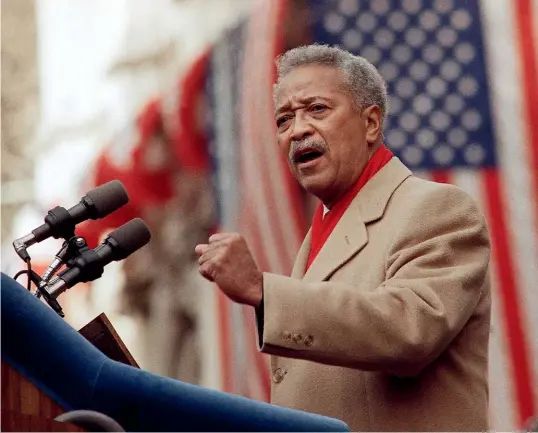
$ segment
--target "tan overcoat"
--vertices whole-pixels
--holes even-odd
[[[262,351],[271,354],[272,403],[338,418],[348,423],[352,431],[483,431],[488,429],[488,393],[487,368],[491,302],[488,273],[490,247],[488,233],[483,216],[470,196],[455,186],[430,182],[416,177],[395,157],[366,184],[346,211],[308,271],[304,271],[310,247],[310,232],[306,237],[298,255],[291,278],[264,272],[264,291],[263,314],[258,314],[258,332]]]

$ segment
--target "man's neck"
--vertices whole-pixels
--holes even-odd
[[[353,188],[356,183],[372,158],[383,144],[380,140],[369,150],[369,154],[368,159],[361,171],[356,178],[345,190],[345,191],[335,198],[334,196],[329,200],[324,200],[319,197],[322,202],[324,207],[324,211],[323,216],[332,209],[332,208],[340,199],[342,197],[352,188]]]
[[[349,193],[357,188],[357,183],[365,183],[369,180],[368,178],[361,180],[361,178],[364,174],[369,177],[374,175],[383,166],[388,160],[384,162],[378,160],[382,156],[391,158],[392,154],[385,146],[384,151],[376,156],[377,161],[372,161],[373,156],[375,155],[383,144],[380,145],[375,147],[375,150],[372,151],[367,162],[361,171],[359,175],[345,190],[345,191],[337,196],[333,195],[330,200],[325,200],[320,197],[318,197],[321,201],[323,205],[323,217],[342,199]],[[364,173],[365,171],[373,162],[374,165],[381,164],[381,167],[374,168],[375,172],[373,173]],[[372,167],[368,168],[371,172]],[[362,188],[363,185],[359,187]]]

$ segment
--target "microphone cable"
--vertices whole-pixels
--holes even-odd
[[[31,259],[29,258],[28,257],[25,261],[27,265],[27,270],[22,270],[16,273],[13,280],[17,280],[18,277],[23,274],[27,274],[27,290],[31,292],[31,283],[33,279],[32,280],[31,274],[32,276]]]

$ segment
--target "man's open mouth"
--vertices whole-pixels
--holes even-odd
[[[295,154],[293,159],[294,163],[298,164],[301,163],[305,163],[316,159],[322,156],[324,152],[314,149],[306,149],[299,151]]]

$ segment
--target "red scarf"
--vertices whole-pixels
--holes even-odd
[[[350,204],[359,192],[370,179],[382,168],[389,162],[394,154],[383,144],[374,154],[368,162],[355,184],[345,193],[327,214],[323,217],[324,206],[320,201],[315,211],[312,224],[312,228],[311,247],[305,271],[309,268],[340,219],[347,209]]]

